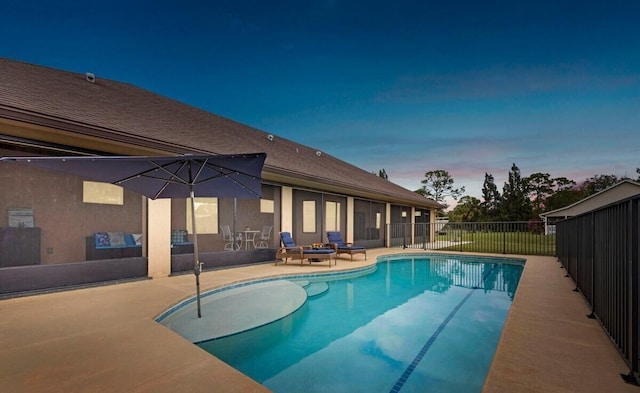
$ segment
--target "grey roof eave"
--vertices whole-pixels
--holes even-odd
[[[640,187],[640,183],[630,180],[623,180],[606,189],[582,199],[570,205],[557,209],[548,212],[540,213],[539,215],[543,220],[547,217],[568,217],[574,215],[558,215],[558,213],[566,212],[567,211],[585,203],[621,185],[626,183],[634,185]]]
[[[0,105],[0,117],[22,123],[26,123],[51,129],[57,131],[65,131],[94,138],[102,138],[123,143],[140,148],[148,149],[159,154],[174,154],[195,153],[218,154],[218,152],[166,143],[162,141],[139,137],[135,135],[82,123],[75,122],[68,119],[57,118],[37,113],[33,113],[4,105]],[[386,202],[430,209],[441,209],[446,207],[430,199],[418,195],[410,197],[397,194],[389,194],[385,195],[374,192],[365,187],[361,187],[356,184],[348,184],[321,177],[311,177],[304,173],[289,169],[277,167],[265,164],[262,176],[266,179],[274,177],[283,177],[287,179],[286,183],[292,186],[307,187],[311,186],[320,191],[333,192]]]

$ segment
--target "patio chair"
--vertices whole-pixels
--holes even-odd
[[[267,248],[269,247],[268,240],[270,239],[271,233],[273,227],[270,225],[264,225],[262,229],[259,240],[260,240],[257,247],[260,248]]]
[[[349,254],[351,257],[351,261],[353,261],[353,254],[364,254],[366,261],[366,248],[362,246],[355,246],[351,243],[344,242],[342,239],[341,233],[337,231],[327,231],[328,242],[334,249],[338,255],[343,254]]]
[[[275,264],[277,265],[279,260],[284,260],[285,265],[290,257],[292,259],[299,259],[301,266],[306,258],[310,262],[320,262],[324,260],[329,260],[329,266],[331,266],[331,258],[334,258],[334,264],[336,264],[336,251],[332,248],[314,248],[310,246],[300,246],[296,245],[289,232],[281,232],[280,235],[282,247],[279,248],[276,253],[276,259]]]
[[[220,226],[223,236],[223,240],[225,241],[224,250],[230,250],[235,251],[239,249],[242,238],[241,234],[237,234],[235,239],[230,229],[229,225],[222,225]]]

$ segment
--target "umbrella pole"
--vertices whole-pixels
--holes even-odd
[[[237,203],[237,199],[235,198],[233,198],[233,232],[232,236],[233,240],[233,250],[236,250],[235,246],[236,238],[236,217]],[[238,246],[238,250],[240,247],[240,243]]]
[[[200,282],[199,278],[201,271],[201,265],[199,261],[198,247],[196,227],[195,202],[195,198],[193,189],[191,189],[190,193],[192,216],[192,229],[194,248],[194,272],[196,280],[196,288],[197,308],[198,318],[202,317],[201,311],[200,292]]]

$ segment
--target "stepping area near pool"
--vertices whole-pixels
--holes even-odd
[[[90,391],[113,392],[264,392],[268,390],[210,355],[155,320],[170,307],[192,296],[196,290],[193,275],[178,276],[11,299],[0,300],[0,387],[6,392],[83,392]],[[575,286],[554,257],[526,257],[527,262],[483,392],[638,392],[638,388],[624,383],[619,375],[629,370],[597,322],[586,318],[589,310],[581,295],[572,291]],[[330,269],[325,265],[278,264],[271,263],[205,272],[201,276],[202,292],[251,280],[321,272],[325,273]],[[341,259],[337,265],[330,268],[333,272],[372,265],[379,255],[404,254],[409,250],[377,249],[368,251],[368,261]],[[294,283],[309,295],[316,283]]]
[[[201,297],[202,317],[198,318],[195,302],[190,302],[163,318],[159,318],[159,322],[173,330],[191,342],[195,343],[227,336],[258,327],[282,318],[292,313],[302,306],[307,299],[307,293],[302,286],[287,280],[279,280],[258,283],[236,287]]]

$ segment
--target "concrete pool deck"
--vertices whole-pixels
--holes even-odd
[[[154,318],[171,306],[194,295],[195,281],[192,274],[18,298],[0,300],[0,391],[10,392],[264,392],[268,390],[197,347],[167,328],[155,322]],[[624,383],[620,377],[628,368],[596,320],[586,319],[589,309],[580,294],[572,291],[575,285],[553,257],[526,257],[527,262],[483,392],[640,392],[640,388]],[[286,264],[265,264],[204,272],[201,277],[202,291],[250,279],[346,269],[371,265],[382,255],[424,252],[418,250],[368,249],[368,262],[357,256],[353,262],[339,258],[337,266]]]

